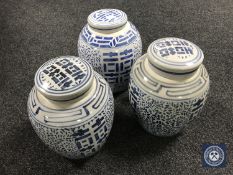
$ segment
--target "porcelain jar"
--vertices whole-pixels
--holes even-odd
[[[174,38],[165,38],[159,39],[150,44],[148,48],[147,53],[137,60],[132,69],[130,77],[129,94],[130,102],[136,112],[138,121],[145,130],[154,135],[161,136],[171,136],[178,133],[191,121],[197,118],[206,100],[209,88],[209,77],[206,68],[202,63],[204,56],[202,50],[194,44],[184,39]]]
[[[29,118],[34,129],[42,141],[53,150],[59,154],[68,158],[75,159],[84,158],[92,155],[98,151],[104,144],[110,132],[113,123],[114,111],[114,106],[112,93],[108,84],[102,76],[95,72],[87,62],[77,57],[71,56],[62,56],[50,60],[41,66],[36,73],[35,78],[35,84],[30,93],[28,100],[28,110]]]
[[[107,81],[110,85],[111,88],[114,93],[126,90],[128,88],[129,78],[130,71],[132,66],[137,59],[141,56],[142,50],[142,46],[140,34],[136,28],[132,23],[127,20],[127,15],[123,11],[115,9],[102,9],[91,13],[88,17],[88,24],[84,26],[79,36],[78,45],[78,51],[79,57],[89,62],[97,72],[101,74]]]

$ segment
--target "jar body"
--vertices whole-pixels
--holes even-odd
[[[28,104],[28,108],[29,118],[34,129],[42,141],[51,149],[61,155],[71,159],[75,159],[84,158],[92,155],[98,151],[104,144],[110,132],[112,126],[114,113],[114,106],[112,92],[107,82],[99,75],[95,72],[93,89],[84,97],[80,97],[69,101],[59,102],[49,100],[42,96],[34,87],[29,95]]]
[[[142,52],[142,46],[140,34],[132,23],[128,22],[123,26],[118,29],[108,30],[97,30],[92,28],[87,24],[82,30],[79,36],[78,45],[78,51],[79,57],[86,60],[93,66],[94,70],[103,76],[109,84],[113,92],[119,92],[127,89],[129,80],[129,76],[132,66],[136,60],[136,59],[140,57]]]
[[[148,61],[145,55],[137,61],[132,69],[130,80],[129,89],[129,96],[130,102],[137,114],[137,118],[139,122],[145,130],[154,135],[161,136],[171,136],[176,134],[180,132],[189,122],[198,117],[199,114],[206,100],[209,88],[209,77],[204,65],[201,65],[195,73],[190,77],[176,80],[172,80],[172,77],[165,78],[158,74],[154,73],[153,77],[146,71],[150,70]]]

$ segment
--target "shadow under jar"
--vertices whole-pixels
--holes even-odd
[[[110,85],[111,88],[114,93],[123,91],[127,89],[129,81],[129,76],[132,66],[136,60],[136,59],[140,57],[142,53],[142,46],[140,34],[136,28],[132,23],[127,20],[127,15],[123,11],[115,9],[102,9],[91,13],[88,17],[88,23],[82,30],[79,36],[78,45],[78,51],[79,57],[89,62],[93,66],[94,70],[103,76]]]
[[[112,93],[108,84],[102,76],[95,72],[87,62],[73,56],[62,56],[50,60],[41,66],[36,73],[35,78],[35,85],[31,91],[28,100],[28,110],[29,118],[34,129],[42,141],[53,150],[59,154],[68,158],[75,159],[84,158],[92,155],[98,151],[102,147],[110,133],[112,126],[114,114],[114,106]]]
[[[154,135],[161,136],[172,136],[180,132],[187,124],[198,116],[206,100],[209,88],[209,77],[206,68],[202,63],[204,56],[200,48],[194,44],[186,40],[177,38],[163,38],[157,40],[150,44],[146,54],[137,60],[133,67],[130,75],[129,96],[130,102],[136,112],[138,121],[146,131]]]

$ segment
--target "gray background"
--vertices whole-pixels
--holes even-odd
[[[233,140],[233,113],[232,102],[233,94],[232,87],[233,83],[232,79],[233,69],[232,65],[233,51],[233,1],[217,0],[176,1],[160,0],[149,1],[145,0],[120,1],[58,0],[54,1],[40,0],[24,0],[20,1],[12,0],[0,0],[1,39],[0,74],[0,174],[137,174],[233,174],[232,148]],[[158,38],[170,36],[180,37],[192,41],[201,47],[205,54],[204,63],[210,75],[211,83],[209,98],[199,120],[195,121],[181,134],[172,138],[160,138],[149,135],[142,129],[133,118],[134,114],[129,104],[127,91],[115,96],[115,116],[113,129],[107,143],[97,155],[89,159],[81,161],[71,161],[56,154],[48,149],[39,139],[33,130],[28,119],[26,109],[27,97],[33,85],[33,79],[35,72],[41,64],[51,58],[61,55],[77,55],[76,46],[79,33],[85,24],[88,14],[99,8],[119,8],[126,12],[130,21],[136,25],[142,37],[144,54],[150,42]],[[227,143],[228,163],[226,168],[216,169],[207,169],[202,167],[201,160],[201,147],[202,143]]]

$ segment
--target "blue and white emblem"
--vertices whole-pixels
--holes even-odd
[[[213,145],[208,145],[204,144],[203,147],[203,155],[204,159],[203,166],[206,167],[224,167],[226,163],[226,146],[225,144]]]

